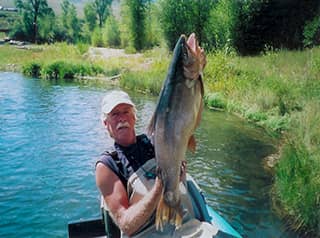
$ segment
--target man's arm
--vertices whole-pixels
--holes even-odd
[[[112,170],[101,163],[98,163],[96,167],[96,183],[109,209],[111,215],[120,229],[127,235],[129,236],[138,230],[141,226],[147,222],[156,208],[162,191],[162,186],[161,181],[157,178],[153,187],[148,194],[139,201],[133,205],[129,205],[129,202],[126,190],[121,181],[118,177]]]

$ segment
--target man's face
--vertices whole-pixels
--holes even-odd
[[[125,104],[119,104],[109,113],[107,118],[104,123],[108,130],[111,137],[113,137],[115,141],[119,144],[123,146],[127,146],[132,144],[135,143],[136,137],[135,133],[135,129],[134,127],[136,122],[134,109],[131,105]]]

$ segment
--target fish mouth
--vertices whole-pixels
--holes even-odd
[[[198,79],[200,75],[202,79],[203,75],[203,71],[207,63],[205,54],[204,49],[199,46],[199,43],[196,37],[195,33],[190,34],[190,35],[186,41],[186,39],[185,35],[183,38],[185,43],[183,44],[186,46],[183,54],[184,68],[184,73],[185,77],[192,80],[193,79]]]
[[[171,207],[177,207],[180,203],[180,197],[175,194],[175,193],[171,191],[168,191],[164,193],[164,199],[167,204]]]
[[[196,53],[197,49],[198,46],[199,48],[195,35],[195,33],[193,33],[188,37],[187,42],[188,47],[189,45],[190,51],[191,49],[193,53]]]

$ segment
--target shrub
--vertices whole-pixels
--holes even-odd
[[[80,76],[86,75],[90,76],[100,74],[104,72],[102,68],[102,67],[89,64],[76,64],[70,63],[63,61],[57,61],[50,64],[44,66],[41,72],[42,77],[46,79],[73,79],[78,75],[82,75]]]
[[[97,26],[93,32],[91,39],[92,45],[98,47],[103,47],[104,45],[102,33],[101,29],[98,27]]]
[[[78,51],[79,49],[80,54],[82,55],[88,52],[89,46],[89,44],[83,43],[78,43],[76,44]]]
[[[227,104],[225,99],[222,93],[215,92],[217,93],[209,93],[209,94],[205,96],[204,101],[205,99],[205,104],[209,106],[210,107],[221,109],[225,109]]]
[[[105,38],[104,42],[106,42],[106,45],[110,47],[119,47],[121,43],[120,36],[120,32],[118,24],[114,16],[112,15],[110,15],[107,20],[105,25],[104,34],[104,38]]]
[[[29,63],[28,63],[22,67],[22,73],[27,76],[32,77],[39,78],[40,76],[41,68],[41,64],[36,62],[31,62]]]
[[[320,34],[320,16],[316,16],[312,21],[308,21],[305,25],[303,32],[303,37],[304,37],[303,41],[304,47],[310,47],[316,45],[318,45],[320,42],[320,38],[319,40]]]

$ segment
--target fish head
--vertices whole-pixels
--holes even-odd
[[[192,33],[186,40],[186,36],[182,35],[181,38],[182,38],[183,46],[181,49],[182,62],[183,66],[183,71],[185,78],[189,79],[190,80],[197,80],[200,76],[202,79],[203,75],[203,71],[207,63],[205,54],[203,48],[200,47],[199,44],[198,40],[196,38],[195,33]]]

